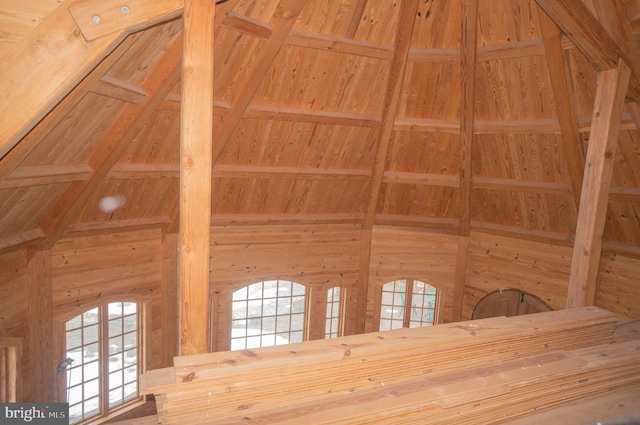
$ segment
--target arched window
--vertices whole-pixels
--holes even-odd
[[[433,325],[435,320],[437,291],[434,287],[418,280],[408,279],[390,281],[382,286],[382,295],[379,330],[381,331],[397,329],[404,327],[412,328]]]
[[[236,350],[287,344],[303,341],[305,334],[306,289],[304,285],[289,281],[279,280],[269,280],[255,283],[242,288],[234,292],[232,298],[232,324],[231,349]]]
[[[325,328],[325,339],[334,338],[342,335],[342,313],[343,299],[341,287],[333,287],[328,290],[327,295],[326,323]]]
[[[58,372],[66,372],[67,400],[69,404],[69,424],[84,422],[90,418],[103,417],[124,406],[139,399],[138,390],[138,376],[141,371],[137,360],[141,357],[141,330],[140,305],[132,302],[113,302],[93,308],[73,318],[65,323],[65,359],[58,365]]]

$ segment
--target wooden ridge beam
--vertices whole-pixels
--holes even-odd
[[[115,63],[119,57],[115,55],[108,55],[105,59],[100,62],[78,85],[57,104],[53,108],[22,140],[22,143],[18,143],[10,152],[1,159],[0,164],[0,180],[4,179],[16,169],[51,131],[55,128],[56,124],[70,113],[76,105],[86,94],[102,77]],[[126,38],[118,47],[119,50],[125,51],[134,44],[139,37],[139,34],[133,34]]]
[[[619,131],[619,119],[629,81],[630,71],[623,60],[620,60],[617,68],[599,72],[598,76],[590,140],[587,153],[584,178],[577,223],[567,300],[567,308],[586,306],[594,303],[602,242],[608,202],[608,197],[616,154],[616,149]]]
[[[198,0],[184,0],[184,8],[181,107],[180,153],[180,186],[179,251],[178,262],[179,278],[178,283],[181,290],[181,307],[180,354],[184,356],[209,352],[209,284],[211,237],[211,208],[212,188],[211,173],[212,167],[214,76],[214,33],[215,3]]]
[[[631,70],[631,77],[626,97],[631,101],[640,101],[640,59],[631,54],[627,48],[618,43],[581,0],[536,0],[537,3],[585,56],[597,71],[603,71],[616,68],[621,57]]]
[[[123,33],[114,34],[89,42],[85,41],[67,10],[71,5],[76,4],[76,0],[67,0],[57,8],[19,44],[4,56],[0,66],[0,154],[0,160],[94,68],[125,38]]]
[[[181,14],[183,6],[183,0],[129,0],[125,3],[97,0],[80,0],[69,6],[68,11],[76,22],[84,38],[89,42],[110,35],[136,31],[160,22],[177,17]]]

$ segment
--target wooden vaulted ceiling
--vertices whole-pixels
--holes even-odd
[[[603,238],[610,247],[638,255],[640,244],[640,150],[638,81],[640,0],[584,0],[586,36],[570,26],[559,29],[555,10],[542,11],[547,0],[229,0],[216,6],[214,73],[214,124],[211,221],[217,225],[256,223],[346,223],[407,226],[463,235],[476,230],[570,245],[574,240],[595,98],[597,72],[607,68],[605,51],[626,59],[633,72],[621,118]],[[180,183],[181,1],[131,0],[126,13],[107,0],[2,2],[0,9],[0,203],[0,250],[50,247],[60,238],[81,232],[158,226],[171,233],[178,230]],[[601,32],[613,42],[589,51],[584,41]]]

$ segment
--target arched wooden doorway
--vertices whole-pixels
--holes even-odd
[[[481,299],[474,308],[472,315],[472,319],[477,319],[501,316],[514,316],[540,312],[551,311],[552,309],[540,298],[519,290],[518,289],[501,289],[490,293]]]

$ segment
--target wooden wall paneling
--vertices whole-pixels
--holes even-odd
[[[590,138],[585,167],[585,174],[576,229],[576,235],[567,300],[567,308],[589,305],[593,305],[595,295],[602,242],[607,209],[608,196],[619,134],[619,119],[630,76],[630,68],[620,59],[617,68],[599,72]]]
[[[0,25],[3,29],[3,36],[0,42],[0,57],[12,49],[15,45],[19,43],[35,28],[41,23],[43,19],[55,9],[60,3],[56,0],[35,0],[28,3],[18,3],[10,1],[3,3],[2,12],[0,15]]]
[[[326,302],[326,289],[335,286],[342,286],[348,295],[356,292],[359,271],[360,225],[322,225],[256,225],[212,227],[211,268],[211,296],[214,314],[213,319],[212,339],[218,351],[229,349],[231,308],[231,296],[234,291],[249,284],[270,279],[283,279],[305,284],[311,296],[310,305],[319,316],[310,323],[309,336],[324,336],[324,306]],[[352,312],[345,317],[345,330],[356,329],[355,316]],[[355,300],[348,299],[347,308],[351,310],[356,308]]]
[[[564,309],[566,305],[566,297],[571,265],[572,250],[570,246],[564,246],[548,243],[529,241],[518,238],[476,232],[472,232],[469,244],[469,254],[463,305],[463,319],[470,319],[473,308],[481,298],[493,291],[503,288],[518,289],[539,297],[554,310]]]
[[[30,312],[29,316],[31,369],[32,389],[31,400],[42,402],[55,402],[55,375],[56,359],[54,355],[53,338],[54,338],[52,296],[51,250],[35,252],[28,264],[27,268],[29,283],[29,302]]]
[[[442,305],[437,322],[441,323],[454,321],[453,312],[454,301],[453,296],[456,276],[457,258],[459,247],[458,236],[418,231],[405,230],[375,226],[373,232],[371,246],[369,289],[367,304],[368,315],[367,320],[367,333],[378,329],[381,288],[384,283],[394,280],[407,278],[420,280],[437,288]]]
[[[640,319],[640,306],[637,302],[640,296],[640,287],[637,282],[640,281],[640,258],[635,258],[610,252],[602,253],[598,285],[595,295],[595,305],[607,309],[611,312],[627,318]]]
[[[16,296],[25,293],[29,287],[28,269],[24,249],[0,255],[0,333],[3,337],[20,338],[22,342],[22,368],[18,376],[21,382],[22,393],[27,401],[26,397],[30,397],[34,390],[31,380],[31,331],[29,327],[30,322],[29,315],[30,311],[29,302],[29,296]]]
[[[162,273],[161,230],[156,229],[142,231],[101,234],[61,240],[51,251],[53,289],[52,293],[54,318],[57,322],[65,321],[81,313],[94,304],[115,300],[137,300],[150,301],[155,292],[161,292]]]
[[[355,298],[356,304],[356,324],[355,333],[358,334],[372,331],[372,324],[374,309],[374,302],[370,297],[375,294],[375,286],[370,278],[371,251],[372,235],[372,229],[366,228],[361,230],[358,267],[359,272],[358,277],[357,293]]]
[[[466,281],[466,273],[468,265],[468,259],[469,237],[460,236],[458,239],[458,247],[456,259],[455,274],[453,289],[451,313],[450,321],[461,321],[462,319],[464,296]]]

